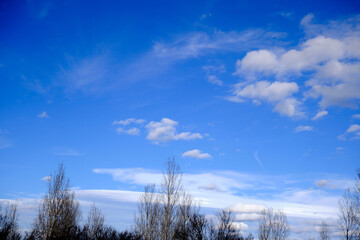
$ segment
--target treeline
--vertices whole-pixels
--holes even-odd
[[[81,224],[82,216],[79,204],[75,197],[75,193],[71,189],[62,164],[60,164],[58,170],[47,180],[47,191],[40,203],[36,216],[30,230],[24,234],[20,234],[18,226],[16,204],[11,204],[2,209],[0,204],[0,240],[58,240],[62,239],[99,240],[186,240],[194,239],[205,240],[252,240],[256,238],[250,233],[246,236],[242,236],[240,226],[230,208],[220,210],[215,218],[209,218],[201,213],[200,203],[194,200],[192,196],[187,193],[182,182],[182,174],[178,165],[173,158],[166,161],[166,170],[162,177],[160,185],[150,184],[145,189],[139,200],[138,207],[131,230],[119,231],[105,224],[104,217],[100,210],[93,203],[83,225]],[[343,239],[350,240],[360,240],[360,170],[358,170],[355,188],[346,190],[343,196],[339,201],[339,228],[343,234]],[[258,221],[257,240],[285,240],[289,238],[290,228],[286,215],[282,210],[264,209],[260,214]],[[323,222],[319,229],[319,236],[321,240],[330,240],[330,232],[327,223]]]

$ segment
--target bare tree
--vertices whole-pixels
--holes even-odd
[[[92,205],[87,217],[87,223],[86,225],[88,229],[88,233],[90,238],[93,239],[99,239],[101,236],[102,231],[104,228],[104,215],[102,214],[100,209],[95,206],[95,203]]]
[[[343,237],[347,240],[355,240],[359,230],[356,217],[356,209],[354,196],[350,189],[349,188],[344,191],[344,192],[342,197],[340,198],[339,203],[339,213],[340,211],[338,222],[339,227],[343,234]]]
[[[195,213],[192,214],[189,221],[190,221],[190,225],[189,232],[190,238],[187,239],[193,239],[204,240],[211,239],[209,235],[210,233],[209,225],[207,220],[205,217],[205,216],[195,212]]]
[[[355,181],[354,194],[355,214],[355,219],[357,227],[357,239],[360,239],[360,168],[359,168],[355,171],[357,172]]]
[[[152,184],[145,187],[145,192],[140,198],[138,206],[138,212],[135,216],[135,231],[140,235],[146,240],[154,240],[158,238],[160,233],[159,232],[160,223],[159,219],[160,217],[159,213],[160,209],[160,202],[159,195],[155,191],[155,186],[156,185]]]
[[[271,235],[272,223],[273,209],[269,208],[271,209],[265,210],[267,209],[262,210],[259,221],[258,230],[258,236],[259,240],[270,240]]]
[[[41,202],[38,211],[38,215],[35,221],[33,232],[37,239],[69,239],[72,232],[76,229],[81,216],[79,204],[75,199],[75,193],[70,189],[69,180],[65,175],[63,164],[60,164],[58,169],[48,182],[48,190]]]
[[[4,210],[4,212],[2,212],[2,207],[0,203],[0,239],[9,240],[14,240],[21,239],[20,233],[18,232],[17,215],[17,208],[16,204],[8,204]]]
[[[287,220],[287,216],[285,214],[282,210],[275,211],[271,208],[267,209],[265,209],[261,212],[261,216],[259,220],[258,233],[259,240],[286,240],[289,234],[289,225]]]
[[[234,224],[234,215],[232,211],[228,209],[224,209],[220,211],[218,215],[219,223],[216,236],[217,234],[216,240],[235,240],[239,239],[239,230]]]
[[[330,235],[328,225],[325,221],[322,221],[319,231],[320,239],[323,240],[328,240],[330,239]]]
[[[198,213],[198,208],[193,200],[191,195],[182,190],[179,200],[177,208],[176,219],[174,234],[173,238],[178,239],[187,239],[190,237],[192,228],[190,220],[193,215],[194,214]]]
[[[199,208],[192,198],[184,189],[182,181],[182,174],[179,165],[176,163],[174,157],[166,162],[166,170],[162,175],[161,184],[157,190],[155,184],[146,186],[144,194],[139,198],[138,211],[135,217],[135,228],[137,233],[141,235],[145,239],[160,239],[164,240],[179,239],[187,239],[191,234],[191,224],[190,219],[198,214]]]
[[[289,225],[287,219],[287,217],[282,210],[277,210],[279,211],[276,211],[273,217],[272,224],[272,239],[275,240],[284,240],[288,237],[289,233]]]
[[[179,216],[179,212],[178,205],[180,201],[181,194],[183,191],[182,178],[182,174],[179,165],[176,163],[174,157],[166,162],[166,173],[162,175],[162,180],[160,189],[161,197],[161,211],[160,230],[161,238],[164,240],[168,240],[172,239],[174,234],[175,230],[176,223]]]

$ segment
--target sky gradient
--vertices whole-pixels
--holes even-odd
[[[360,167],[360,3],[354,1],[131,1],[0,1],[0,166],[0,201],[18,200],[21,226],[25,229],[30,227],[38,201],[46,189],[46,178],[62,162],[86,214],[87,207],[94,201],[105,212],[107,223],[124,230],[131,225],[138,196],[146,184],[158,182],[166,160],[174,156],[183,171],[185,185],[195,198],[201,200],[204,211],[210,216],[219,208],[232,207],[237,213],[237,220],[244,233],[255,232],[257,215],[264,206],[284,210],[290,220],[293,240],[316,236],[317,227],[323,219],[332,224],[332,233],[336,236],[337,200],[345,188],[352,186],[356,168]]]

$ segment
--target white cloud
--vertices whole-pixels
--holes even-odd
[[[298,91],[298,85],[294,82],[289,83],[287,82],[279,82],[277,81],[272,83],[267,81],[259,81],[258,83],[246,85],[245,87],[238,86],[234,93],[237,96],[245,98],[264,100],[271,102],[275,102],[283,100],[287,98]]]
[[[223,81],[220,80],[217,76],[213,75],[209,75],[208,77],[207,75],[208,82],[215,85],[221,86],[223,85]]]
[[[116,125],[124,125],[124,126],[128,125],[132,123],[137,124],[142,124],[146,122],[146,120],[144,119],[129,118],[124,120],[115,121],[111,124]]]
[[[267,50],[257,50],[259,51],[254,51],[248,52],[242,60],[238,60],[236,63],[237,71],[235,73],[240,74],[244,72],[253,72],[251,71],[258,72],[271,73],[275,70],[274,69],[278,67],[278,63],[277,56],[273,53]]]
[[[196,200],[201,202],[202,207],[215,210],[228,207],[236,213],[235,220],[240,221],[249,226],[255,220],[262,209],[270,207],[277,209],[283,209],[287,216],[292,227],[298,226],[298,220],[309,221],[300,228],[295,229],[297,233],[302,234],[307,231],[307,226],[313,226],[314,221],[320,221],[324,219],[328,221],[336,221],[338,210],[338,193],[324,189],[308,189],[314,181],[305,174],[297,177],[292,176],[273,176],[246,174],[230,171],[219,171],[215,172],[183,174],[183,182],[188,191]],[[130,169],[94,169],[94,173],[110,174],[116,180],[128,185],[132,190],[76,189],[75,193],[82,207],[96,201],[106,213],[107,218],[110,224],[119,224],[113,217],[118,215],[118,211],[125,213],[123,208],[127,208],[129,215],[126,219],[125,224],[133,217],[133,211],[136,211],[136,204],[142,192],[143,187],[150,183],[159,184],[162,176],[160,171],[134,168]],[[41,196],[37,195],[30,199],[16,197],[22,222],[30,223],[33,219]],[[339,186],[349,186],[349,183],[353,183],[353,179],[343,179],[329,176],[325,179],[334,178]],[[32,217],[25,218],[23,212],[32,210]],[[248,229],[245,225],[241,224],[242,231]]]
[[[347,130],[346,133],[351,133],[360,131],[360,125],[356,124],[352,124]]]
[[[235,213],[258,213],[266,207],[271,207],[275,209],[283,209],[286,214],[291,217],[298,217],[316,219],[331,218],[336,218],[337,211],[337,195],[332,195],[323,189],[311,189],[313,180],[302,188],[294,187],[299,185],[303,181],[307,182],[308,177],[303,175],[299,178],[272,176],[246,174],[230,171],[217,171],[219,172],[183,174],[183,182],[189,192],[193,195],[195,199],[201,201],[203,207],[218,208],[225,208],[230,207]],[[154,183],[159,184],[161,180],[161,175],[160,171],[140,169],[94,169],[95,173],[110,174],[116,180],[127,184],[144,186],[150,183]],[[337,184],[347,185],[354,181],[337,179],[333,181],[332,185]],[[253,192],[254,188],[262,193],[260,196]]]
[[[135,128],[126,129],[120,128],[120,127],[116,129],[117,133],[121,134],[125,134],[129,135],[136,136],[140,135],[140,132],[139,128],[133,127]]]
[[[42,181],[48,182],[52,180],[52,177],[50,176],[46,176],[42,178]]]
[[[312,126],[308,126],[300,125],[296,127],[294,131],[297,133],[299,132],[308,131],[312,131],[314,130]]]
[[[345,141],[347,136],[350,135],[352,135],[352,139],[360,139],[360,125],[358,124],[354,124],[350,125],[348,129],[347,129],[345,133],[338,136],[338,139],[343,140]]]
[[[258,221],[256,220],[260,219],[260,214],[256,213],[239,213],[241,214],[237,214],[236,213],[235,220],[240,221]]]
[[[267,208],[263,205],[257,204],[247,204],[240,202],[230,207],[231,210],[238,213],[258,213]]]
[[[237,102],[244,102],[244,99],[252,99],[255,104],[259,105],[261,101],[266,101],[272,103],[274,107],[273,111],[278,112],[282,115],[292,117],[299,117],[303,115],[303,114],[300,110],[301,103],[291,96],[298,91],[299,87],[295,82],[281,82],[277,81],[273,82],[265,81],[259,81],[252,84],[246,84],[248,85],[242,83],[235,85],[233,93],[234,95],[227,98],[227,100]]]
[[[360,119],[360,114],[355,114],[351,117],[355,119]]]
[[[247,49],[251,46],[270,45],[273,40],[283,35],[278,33],[259,31],[261,30],[252,30],[254,31],[237,32],[233,31],[229,32],[216,31],[211,34],[209,34],[202,32],[194,32],[176,39],[171,43],[157,42],[153,47],[153,54],[158,57],[165,58],[169,61],[192,58],[198,57],[205,54],[220,50],[237,51]]]
[[[182,154],[182,157],[199,158],[197,159],[211,158],[211,155],[207,153],[203,153],[199,150],[198,149],[194,149],[194,150],[187,151]]]
[[[165,142],[173,140],[187,140],[200,139],[204,137],[199,133],[197,133],[185,132],[177,133],[176,128],[177,124],[179,123],[175,121],[168,118],[162,118],[160,122],[152,121],[145,126],[148,131],[147,139],[152,141],[156,143],[161,142]]]
[[[328,113],[328,112],[324,110],[325,111],[321,111],[316,114],[312,119],[313,120],[317,120],[327,115]]]
[[[65,147],[54,147],[53,146],[52,151],[54,155],[65,156],[81,156],[84,154],[76,150]]]
[[[67,92],[73,92],[80,91],[86,94],[95,94],[106,91],[114,89],[114,82],[117,77],[118,71],[113,61],[109,55],[106,53],[102,54],[93,56],[89,56],[82,59],[77,59],[74,57],[68,56],[68,62],[64,65],[60,67],[60,72],[58,78],[62,83],[64,85]]]
[[[199,189],[203,190],[214,191],[222,191],[219,187],[218,185],[214,184],[210,184],[203,186],[199,186]]]
[[[302,117],[304,114],[300,109],[301,102],[300,102],[294,98],[289,98],[282,101],[281,101],[275,105],[274,111],[280,113],[280,115],[284,116],[293,117]]]
[[[45,111],[39,114],[38,115],[39,118],[49,118],[49,116]]]
[[[256,81],[260,82],[264,79],[275,78],[274,82],[289,82],[298,79],[303,83],[305,77],[305,87],[302,93],[305,97],[300,101],[305,101],[309,98],[319,99],[319,106],[322,108],[333,106],[337,106],[354,108],[358,106],[360,97],[360,32],[358,28],[360,18],[358,17],[342,21],[333,21],[326,25],[317,25],[312,23],[314,15],[308,15],[302,19],[301,25],[305,27],[307,32],[310,28],[312,33],[317,33],[318,35],[309,34],[309,38],[297,47],[287,50],[279,48],[263,49],[248,52],[244,57],[236,62],[236,69],[235,74],[249,82]],[[289,107],[284,115],[290,116],[291,112]],[[237,100],[239,97],[235,94],[236,98],[230,98],[229,100]],[[255,95],[247,93],[248,98]],[[251,83],[251,88],[258,83]],[[267,101],[271,100],[262,95]],[[279,110],[283,103],[277,109]],[[315,29],[319,31],[312,31]]]
[[[315,185],[318,187],[322,187],[321,188],[329,186],[328,185],[328,181],[326,179],[323,179],[315,181]]]
[[[239,231],[245,231],[249,230],[249,226],[245,223],[241,222],[233,222],[233,226]]]
[[[220,80],[218,76],[220,74],[226,72],[225,67],[225,66],[226,65],[217,63],[218,64],[203,66],[202,68],[206,73],[206,77],[208,82],[215,85],[222,86],[224,85],[223,81]]]
[[[254,152],[254,157],[257,161],[261,167],[263,169],[264,169],[263,164],[259,157],[258,156],[258,152],[256,152],[258,151]]]
[[[333,60],[342,59],[346,54],[345,43],[340,40],[321,36],[316,37],[308,40],[300,45],[300,50],[293,49],[277,54],[274,52],[264,49],[248,52],[242,60],[238,60],[236,66],[236,73],[239,74],[257,73],[274,74],[278,76],[282,76],[287,73],[299,73],[303,71],[316,69],[321,64],[325,61],[326,62]]]

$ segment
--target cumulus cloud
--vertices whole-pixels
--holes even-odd
[[[273,53],[271,51],[265,50],[256,50],[258,51],[254,51],[248,52],[242,60],[237,60],[236,65],[236,74],[241,74],[245,72],[260,72],[264,73],[269,74],[273,73],[274,69],[277,68],[278,64],[277,56]]]
[[[38,118],[49,118],[49,116],[45,111],[43,112],[39,114],[38,113]]]
[[[266,101],[272,103],[274,106],[274,111],[286,116],[292,117],[296,116],[300,116],[304,114],[300,110],[301,103],[291,96],[298,91],[299,87],[295,82],[283,82],[277,81],[273,82],[265,81],[259,81],[255,83],[245,84],[242,83],[235,85],[233,93],[235,95],[227,99],[236,102],[244,102],[244,99],[252,99],[255,104],[259,105],[261,101]]]
[[[317,120],[327,115],[329,113],[326,111],[321,111],[317,113],[312,119],[313,120]]]
[[[203,153],[199,150],[197,149],[193,149],[195,150],[190,150],[183,153],[182,156],[183,157],[198,158],[198,159],[211,158],[211,155],[207,153]]]
[[[277,81],[272,83],[267,81],[260,81],[254,84],[250,84],[243,87],[239,87],[234,91],[235,95],[240,97],[247,98],[263,100],[271,102],[275,102],[283,100],[287,98],[298,91],[298,85],[294,82],[289,83],[287,82],[279,82]]]
[[[145,126],[148,131],[147,139],[152,141],[156,143],[161,142],[165,142],[173,140],[186,140],[201,139],[204,137],[199,133],[183,132],[177,133],[176,127],[179,123],[175,121],[168,118],[162,118],[160,122],[152,121]]]
[[[122,125],[126,126],[133,123],[136,124],[142,124],[146,122],[146,120],[144,119],[129,118],[124,120],[115,121],[111,124],[116,125]]]
[[[136,136],[140,135],[140,129],[135,127],[133,128],[128,129],[124,129],[119,127],[119,128],[116,129],[117,133],[121,134],[125,134],[129,135]]]
[[[322,109],[333,106],[337,106],[354,108],[358,106],[360,97],[360,32],[358,28],[360,18],[355,18],[341,22],[335,21],[327,25],[316,25],[313,23],[314,15],[308,15],[302,20],[301,25],[305,27],[307,31],[311,28],[319,30],[317,35],[309,34],[307,40],[296,47],[291,49],[271,48],[273,49],[260,49],[248,52],[244,57],[236,62],[236,70],[234,74],[247,81],[242,81],[240,91],[238,86],[234,86],[234,95],[227,99],[231,100],[241,102],[242,98],[255,98],[265,101],[274,102],[277,97],[284,99],[284,94],[287,98],[293,98],[292,102],[296,102],[298,106],[304,101],[310,98],[319,99],[318,104]],[[295,105],[288,102],[281,102],[275,109],[281,114],[287,116],[291,116]],[[292,94],[297,93],[300,88],[295,82],[296,79],[301,80],[305,88],[301,93],[304,97],[300,101],[295,99]],[[270,88],[274,82],[278,84],[273,86],[281,92],[274,95],[268,95],[271,93]],[[312,119],[315,120],[325,116],[325,111],[322,111]],[[297,85],[281,85],[278,83],[294,83]],[[271,83],[269,79],[275,79]]]
[[[305,131],[312,131],[314,130],[312,126],[308,126],[300,125],[296,127],[294,131],[297,133]]]
[[[280,115],[284,116],[293,117],[300,117],[304,116],[304,114],[300,109],[301,102],[297,100],[294,98],[290,98],[286,99],[277,103],[274,108],[274,111],[280,113]]]

